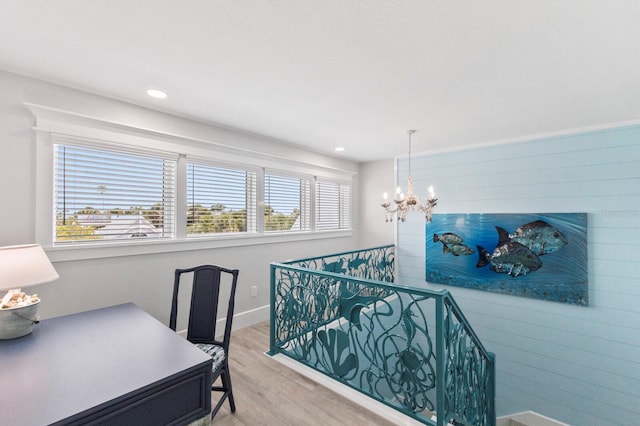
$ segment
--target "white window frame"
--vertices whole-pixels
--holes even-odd
[[[268,174],[269,175],[286,178],[298,179],[301,181],[307,182],[309,186],[307,189],[308,205],[305,206],[307,211],[301,206],[302,215],[305,216],[304,221],[309,223],[308,229],[294,230],[274,230],[270,231],[264,230],[264,234],[274,234],[281,233],[285,234],[300,233],[308,233],[315,232],[314,213],[315,204],[314,203],[315,195],[314,191],[315,181],[313,176],[299,173],[294,173],[286,171],[273,169],[263,169],[263,189],[264,192],[266,184],[264,184],[264,180]],[[263,192],[263,196],[262,200],[266,204],[266,196]]]
[[[156,150],[150,150],[116,144],[107,144],[85,139],[55,134],[51,134],[52,146],[59,145],[81,148],[79,149],[91,149],[119,154],[152,158],[172,162],[171,171],[176,172],[177,166],[178,155],[174,153],[167,153]],[[170,183],[173,188],[165,215],[170,218],[169,222],[164,225],[169,225],[169,229],[163,228],[166,235],[159,238],[166,241],[175,238],[175,214],[176,188],[176,178]],[[62,246],[76,244],[87,244],[87,240],[56,241],[56,218],[58,206],[56,204],[56,199],[57,195],[54,190],[54,219],[53,233],[53,246]],[[99,244],[114,244],[117,240],[101,239]],[[168,177],[165,170],[163,173],[163,184]],[[121,208],[126,209],[126,205],[122,205]]]
[[[264,232],[264,174],[266,169],[280,175],[284,169],[292,175],[333,179],[348,183],[352,194],[355,171],[307,163],[294,159],[244,149],[234,148],[232,143],[227,144],[147,129],[29,103],[24,104],[36,116],[36,130],[35,223],[35,240],[44,247],[53,261],[60,261],[133,255],[275,243],[352,236],[352,229],[329,231],[315,231],[315,181],[311,185],[311,230],[299,232]],[[172,153],[178,157],[176,170],[175,239],[158,241],[146,240],[111,243],[53,244],[55,228],[53,149],[52,135],[56,133],[105,146],[116,146],[158,152]],[[257,228],[255,234],[215,234],[206,237],[186,238],[186,178],[187,162],[205,160],[224,166],[257,170]],[[350,211],[353,216],[354,210],[352,205]]]
[[[350,182],[331,179],[320,178],[316,177],[313,187],[315,201],[313,210],[314,214],[314,225],[316,232],[329,232],[348,229],[351,229],[352,225],[353,205],[352,197],[353,191],[353,187]],[[321,229],[317,221],[319,202],[318,203],[319,195],[317,192],[317,186],[323,184],[334,184],[340,186],[344,185],[348,186],[347,215],[346,221],[347,225],[345,229],[340,226],[343,221],[342,215],[338,215],[338,228]],[[342,201],[340,198],[340,190],[338,190],[338,198],[337,202],[340,207],[342,205]]]
[[[188,164],[195,164],[208,167],[228,169],[255,174],[255,182],[253,188],[249,188],[245,195],[248,199],[255,199],[254,204],[247,200],[247,228],[246,232],[232,233],[187,234],[186,226],[184,227],[185,234],[189,239],[202,238],[214,238],[222,236],[245,236],[258,235],[258,224],[259,220],[258,211],[258,205],[260,201],[258,198],[258,192],[259,181],[258,177],[262,169],[246,165],[226,163],[212,160],[211,159],[192,156],[186,156],[186,166],[188,169]],[[178,191],[185,187],[188,195],[188,187],[185,186],[179,188]],[[187,198],[186,202],[187,210],[189,205],[189,201]],[[189,180],[187,175],[185,181]]]

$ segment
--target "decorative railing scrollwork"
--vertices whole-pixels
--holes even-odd
[[[304,268],[347,275],[353,277],[385,282],[389,283],[394,282],[395,266],[395,247],[391,245],[377,247],[356,251],[333,254],[325,256],[296,260],[284,263],[293,266],[298,266]]]
[[[367,250],[271,265],[271,354],[282,353],[331,377],[426,424],[495,425],[494,392],[494,358],[484,348],[448,292],[411,288],[393,284],[394,246],[386,246]],[[376,279],[370,277],[384,278],[387,282]]]
[[[494,355],[486,351],[464,317],[460,309],[450,295],[446,295],[443,300],[445,313],[443,324],[445,359],[445,403],[446,417],[457,420],[459,424],[482,425],[488,425],[495,421],[494,391],[495,359]]]

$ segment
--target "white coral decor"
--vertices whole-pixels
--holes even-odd
[[[37,294],[29,295],[26,294],[19,289],[13,289],[9,290],[0,303],[0,309],[9,309],[18,307],[22,307],[31,305],[40,301],[40,300]]]

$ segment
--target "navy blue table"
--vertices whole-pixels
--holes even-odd
[[[112,425],[183,425],[206,416],[211,411],[211,358],[134,304],[126,304],[45,320],[34,326],[32,334],[14,340],[0,340],[0,423],[8,425],[85,425],[89,424]]]

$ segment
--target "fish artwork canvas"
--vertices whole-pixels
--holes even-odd
[[[588,306],[588,296],[587,213],[542,213],[538,214],[434,214],[431,223],[426,224],[426,282],[435,283],[584,306]]]

